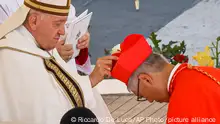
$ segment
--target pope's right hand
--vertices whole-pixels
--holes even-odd
[[[62,59],[67,62],[72,58],[73,53],[74,53],[72,44],[65,44],[65,42],[66,41],[62,40],[58,42],[56,46],[58,52]]]
[[[94,87],[105,78],[103,77],[110,77],[111,75],[112,61],[114,60],[118,60],[118,57],[114,56],[104,56],[106,57],[102,57],[97,60],[95,67],[92,73],[91,73],[89,77],[92,85],[92,87]]]

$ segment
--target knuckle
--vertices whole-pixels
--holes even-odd
[[[63,51],[60,51],[60,55],[63,56],[64,55]]]
[[[96,63],[97,66],[99,64],[99,60],[97,60]]]
[[[102,58],[98,58],[97,62],[98,60],[99,64],[102,60]]]
[[[99,57],[97,60],[97,63],[99,63],[100,59]]]

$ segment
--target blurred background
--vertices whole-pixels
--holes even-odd
[[[75,6],[77,14],[78,15],[87,9],[91,12],[93,12],[91,23],[91,34],[90,51],[92,64],[94,64],[97,58],[105,55],[104,49],[111,49],[115,45],[119,44],[128,34],[135,33],[139,33],[145,35],[146,39],[150,34],[151,32],[155,32],[157,31],[175,18],[181,14],[186,10],[194,6],[200,0],[140,0],[140,7],[139,11],[136,10],[134,4],[134,0],[72,0],[72,4]]]

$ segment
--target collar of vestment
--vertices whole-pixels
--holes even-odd
[[[177,70],[181,64],[177,63],[179,64],[175,65],[170,74],[168,79],[167,90],[169,92],[171,82],[171,78],[172,79],[174,74]]]
[[[9,33],[4,37],[0,40],[0,48],[6,48],[16,50],[22,52],[23,52],[36,56],[44,58],[48,58],[51,57],[49,53],[48,52],[43,50],[39,48],[37,43],[33,36],[31,34],[24,26],[21,26]]]
[[[214,70],[216,68],[201,66],[192,66],[191,64],[183,63],[178,65],[177,64],[177,68],[176,66],[173,70],[174,73],[172,73],[168,83],[169,84],[168,87],[169,85],[168,90],[170,96],[171,96],[174,90],[175,86],[177,82],[176,80],[175,82],[176,77],[182,72],[187,69],[188,70],[192,70],[205,76],[209,78],[219,85],[220,85],[220,81],[217,77],[217,76],[212,74],[212,73],[209,72],[211,68],[212,69]],[[182,78],[186,78],[188,77],[184,77]],[[199,77],[195,77],[193,78],[197,78]],[[188,72],[187,75],[189,74]]]

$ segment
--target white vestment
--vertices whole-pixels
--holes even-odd
[[[64,91],[57,82],[52,74],[47,71],[41,57],[46,58],[51,57],[49,53],[37,47],[36,43],[34,39],[31,34],[27,31],[25,27],[21,26],[20,27],[6,35],[5,37],[0,40],[0,122],[8,121],[9,122],[21,122],[29,124],[59,124],[60,120],[64,114],[66,112],[72,108],[69,100],[65,94]],[[107,107],[100,95],[95,89],[91,87],[91,84],[88,76],[80,76],[71,68],[64,62],[60,56],[56,55],[55,58],[59,65],[69,73],[79,84],[83,92],[85,101],[85,106],[93,111],[97,117],[103,119],[107,119],[112,118]],[[109,124],[114,122],[108,120],[104,122],[100,122],[100,124]]]
[[[1,24],[10,16],[23,4],[24,0],[1,0],[0,3],[0,24]],[[85,73],[86,74],[90,74],[92,70],[91,67],[91,62],[89,56],[87,60],[83,65],[80,65],[76,64],[75,59],[76,58],[72,58],[69,62],[68,60],[68,63],[70,67],[71,68],[76,69],[80,71]],[[75,8],[72,4],[70,7],[70,9],[67,22],[68,23],[72,21],[76,18],[75,13],[76,15]]]

